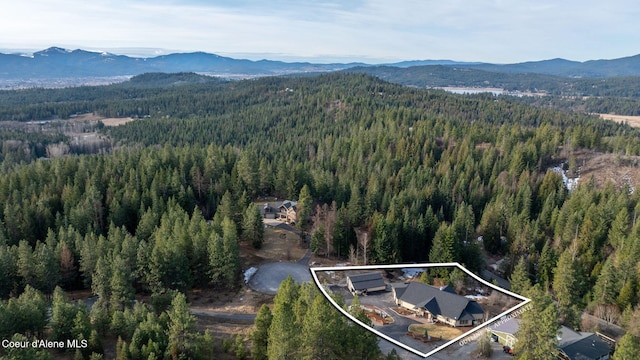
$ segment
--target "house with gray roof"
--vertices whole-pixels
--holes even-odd
[[[277,219],[288,222],[293,223],[297,222],[297,201],[287,200],[282,201],[277,201],[269,203],[259,206],[260,211],[263,218],[268,219]]]
[[[367,273],[348,275],[347,278],[347,284],[349,289],[352,293],[357,294],[368,293],[378,291],[383,291],[386,289],[386,285],[384,281],[380,272],[371,272]]]
[[[445,287],[439,288],[418,282],[411,282],[407,284],[393,284],[392,289],[395,301],[397,305],[412,311],[418,316],[422,316],[430,319],[448,324],[455,327],[462,326],[474,326],[485,321],[485,313],[481,306],[475,301],[457,294],[449,287]]]
[[[575,331],[563,325],[558,332],[558,347],[560,358],[568,360],[608,360],[610,357],[611,347],[595,333]],[[513,348],[518,339],[514,336],[518,330],[521,320],[516,318],[511,318],[504,321],[498,321],[497,325],[492,325],[488,327],[495,341]]]

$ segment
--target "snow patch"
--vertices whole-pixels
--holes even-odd
[[[244,272],[244,280],[247,285],[253,275],[257,272],[258,269],[254,267],[251,267]]]
[[[402,268],[401,271],[403,272],[403,276],[410,279],[413,278],[422,273],[425,271],[423,268]]]
[[[568,171],[564,170],[564,162],[557,166],[550,169],[550,170],[555,172],[561,175],[563,180],[563,182],[568,191],[572,191],[577,187],[580,177],[572,178],[567,177],[567,172]]]

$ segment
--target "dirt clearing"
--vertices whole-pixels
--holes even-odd
[[[129,117],[127,118],[104,118],[100,120],[104,125],[109,127],[122,125],[132,121],[133,121],[137,120]]]
[[[254,249],[251,245],[243,246],[242,251],[246,257],[247,261],[244,265],[248,267],[258,265],[262,262],[267,261],[273,262],[282,261],[296,261],[302,258],[305,254],[307,250],[300,246],[301,240],[300,236],[294,232],[282,228],[278,227],[269,227],[265,228],[264,239],[263,245],[261,249]]]
[[[616,154],[607,153],[607,154],[588,151],[583,151],[575,154],[580,173],[580,177],[579,184],[586,183],[592,179],[599,188],[604,187],[609,182],[619,189],[626,185],[633,191],[640,183],[640,156],[624,156]]]

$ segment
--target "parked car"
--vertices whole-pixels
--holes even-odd
[[[512,356],[514,356],[515,355],[513,349],[508,346],[503,346],[503,351],[508,354]]]

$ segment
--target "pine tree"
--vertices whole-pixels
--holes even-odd
[[[608,234],[608,242],[616,249],[621,252],[625,251],[624,246],[625,241],[629,228],[629,217],[628,212],[626,208],[622,208],[616,216],[614,220],[611,224]]]
[[[553,279],[553,272],[556,266],[556,256],[554,251],[551,247],[547,241],[543,247],[540,257],[538,261],[538,281],[545,286],[544,289],[548,289]]]
[[[255,328],[251,335],[252,345],[251,356],[256,360],[267,360],[267,351],[269,336],[269,327],[271,326],[272,318],[272,313],[268,306],[263,304],[255,318]]]
[[[531,299],[532,308],[523,314],[518,330],[515,335],[518,340],[515,346],[515,352],[519,359],[551,360],[556,359],[558,342],[557,335],[560,326],[557,321],[558,313],[554,304],[550,296],[546,293],[536,284],[531,288],[527,294]]]
[[[618,295],[620,287],[615,268],[611,257],[605,261],[599,276],[593,289],[593,299],[596,304],[606,305],[615,303],[616,296]]]
[[[222,239],[215,231],[212,231],[209,238],[207,248],[209,260],[209,274],[211,282],[215,285],[222,284],[224,279],[224,264],[226,260],[225,258]]]
[[[347,323],[346,329],[339,331],[348,335],[344,337],[343,351],[347,356],[344,358],[363,359],[374,359],[380,356],[380,350],[378,346],[378,337],[373,333],[353,323]],[[360,306],[359,298],[355,296],[351,303],[351,306],[349,312],[356,318],[363,323],[369,326],[372,326],[372,321],[366,315],[364,311]]]
[[[223,238],[222,240],[224,260],[223,265],[223,277],[226,287],[234,287],[236,284],[240,268],[239,257],[239,248],[238,237],[236,229],[236,226],[230,218],[226,217],[222,220]]]
[[[264,225],[262,217],[258,208],[255,204],[250,204],[247,208],[244,213],[243,224],[243,236],[246,240],[250,241],[253,247],[257,249],[260,249],[263,243],[264,237]]]
[[[119,337],[118,338],[116,346],[116,360],[128,360],[130,359],[127,342],[121,339],[123,338]]]
[[[56,287],[53,294],[51,318],[49,323],[52,331],[51,335],[51,339],[55,341],[65,341],[72,338],[72,330],[74,325],[74,321],[76,317],[77,309],[73,304],[69,303],[66,296],[60,287]]]
[[[258,169],[259,164],[255,152],[250,150],[246,150],[241,153],[236,165],[239,178],[240,178],[249,194],[253,198],[258,193],[260,185],[260,176]]]
[[[633,306],[636,302],[636,283],[635,278],[626,280],[622,287],[616,300],[620,308],[624,309],[629,306]]]
[[[342,319],[338,312],[333,309],[323,295],[318,294],[313,301],[308,310],[304,318],[302,329],[303,334],[301,348],[301,359],[328,359],[339,358],[342,352],[340,346],[340,329]]]
[[[580,298],[579,279],[578,280],[579,275],[576,266],[576,262],[572,257],[570,250],[568,249],[563,252],[558,261],[556,269],[554,271],[553,287],[560,314],[566,314],[574,303],[578,303]]]
[[[634,360],[638,358],[638,354],[640,354],[640,340],[630,333],[626,333],[619,341],[616,346],[615,351],[612,357],[612,360]]]
[[[109,288],[110,292],[110,300],[111,309],[121,310],[133,300],[134,296],[134,289],[132,285],[132,276],[131,278],[132,271],[122,258],[120,255],[116,255],[111,264],[112,271],[111,272],[112,276],[110,280]]]
[[[457,261],[457,253],[455,235],[452,227],[445,223],[442,223],[435,235],[432,247],[429,253],[429,262],[434,263],[447,263]],[[436,273],[441,277],[448,277],[448,270],[445,268],[437,268]]]
[[[518,294],[524,294],[531,286],[531,282],[529,278],[526,263],[524,257],[521,257],[514,269],[509,279],[511,286],[511,291]]]
[[[111,268],[109,265],[109,261],[105,258],[102,257],[98,259],[92,278],[92,292],[99,297],[94,306],[100,307],[105,309],[109,309],[111,291],[110,286],[112,277]]]
[[[298,297],[298,285],[296,285],[290,275],[281,284],[274,300],[274,304],[272,321],[269,330],[269,339],[267,349],[268,359],[299,359],[300,331],[300,324],[297,323],[293,307],[295,302]]]
[[[167,353],[172,359],[189,358],[193,345],[192,341],[194,337],[195,321],[195,317],[190,314],[188,305],[185,294],[177,292],[174,297],[171,303],[171,308],[168,312],[169,319],[168,330],[169,344],[168,342]]]
[[[311,214],[312,209],[313,205],[313,200],[310,191],[309,187],[306,183],[300,191],[296,208],[297,208],[298,227],[303,230],[307,227],[308,223],[308,219]]]

